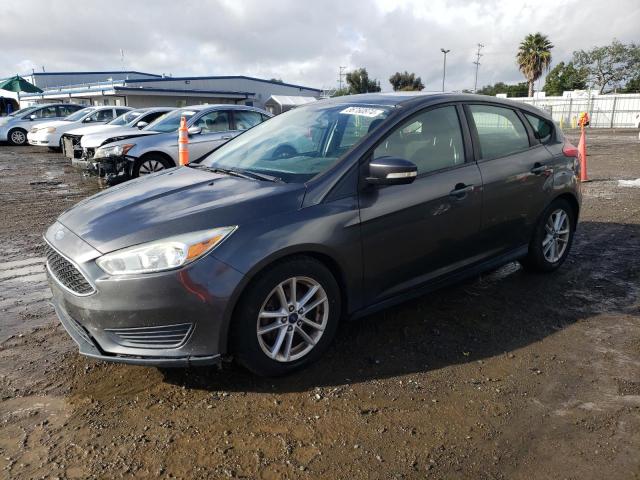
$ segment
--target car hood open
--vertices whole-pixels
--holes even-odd
[[[214,173],[207,170],[187,167],[179,167],[121,184],[81,201],[59,217],[58,221],[100,252],[105,253],[133,245],[164,238],[173,235],[224,226],[238,225],[264,218],[266,214],[281,213],[298,209],[304,196],[305,186],[301,184],[286,184],[252,180]]]

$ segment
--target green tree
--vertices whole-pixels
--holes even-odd
[[[488,85],[478,89],[477,93],[483,95],[494,96],[498,94],[507,94],[508,97],[523,97],[527,96],[528,92],[528,86],[527,82],[521,82],[517,84],[506,84],[503,82],[499,82],[493,85]]]
[[[588,51],[582,50],[573,52],[573,63],[579,68],[583,68],[587,73],[589,80],[598,87],[601,94],[622,86],[640,75],[640,46],[634,43],[624,44],[614,39],[610,45],[595,47]]]
[[[529,34],[525,38],[520,44],[516,57],[519,69],[525,77],[528,83],[528,97],[533,96],[534,90],[534,82],[540,78],[544,71],[548,71],[552,59],[550,50],[554,47],[547,36],[539,33]]]
[[[381,91],[380,85],[378,81],[374,79],[369,79],[368,73],[366,68],[360,68],[346,74],[346,81],[349,87],[349,94],[356,94]]]
[[[640,93],[640,73],[639,75],[632,79],[627,82],[625,86],[622,90],[622,93]]]
[[[331,97],[337,97],[342,96],[349,95],[349,89],[348,87],[344,87],[341,89],[336,89],[331,95]]]
[[[578,90],[587,88],[587,72],[583,69],[577,69],[572,62],[561,62],[553,68],[546,77],[545,84],[543,89],[547,95],[556,96],[562,95],[564,91]]]
[[[410,73],[406,71],[402,73],[398,71],[390,77],[389,81],[393,87],[393,91],[419,91],[425,88],[424,84],[422,82],[421,77],[416,77],[415,73]]]
[[[280,78],[274,78],[276,77],[272,78],[271,77],[270,81],[276,83],[280,83],[280,84],[284,83],[282,79]]]

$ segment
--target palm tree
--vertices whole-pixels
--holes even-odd
[[[550,50],[554,47],[547,36],[539,33],[527,35],[520,45],[516,57],[519,69],[525,77],[528,83],[528,96],[532,98],[534,90],[534,82],[541,77],[544,70],[548,71],[550,66],[552,57]]]

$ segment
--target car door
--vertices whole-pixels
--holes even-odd
[[[231,112],[227,110],[217,110],[206,113],[198,118],[191,126],[201,128],[201,133],[190,135],[189,140],[189,146],[190,158],[194,160],[213,150],[231,138]]]
[[[479,251],[476,244],[480,229],[482,186],[480,172],[471,154],[469,133],[465,124],[461,124],[464,114],[460,106],[449,104],[420,112],[394,128],[373,151],[364,167],[359,198],[364,266],[364,285],[368,303],[374,303],[439,277],[478,260]],[[383,156],[400,157],[415,163],[418,169],[418,176],[412,184],[389,186],[364,185],[368,164]]]
[[[481,241],[484,249],[497,254],[527,245],[530,239],[533,226],[548,200],[552,190],[552,175],[551,156],[548,150],[533,137],[530,126],[526,122],[519,110],[500,105],[480,104],[470,104],[465,107],[467,111],[479,165],[483,180],[484,193],[483,198],[482,227]]]

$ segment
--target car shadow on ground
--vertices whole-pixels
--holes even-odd
[[[259,378],[234,365],[226,365],[221,371],[214,368],[162,369],[165,382],[190,388],[218,391],[292,392],[310,390],[317,386],[337,386],[433,370],[452,365],[480,360],[514,351],[540,340],[578,321],[606,311],[638,313],[637,299],[640,282],[640,225],[594,222],[581,222],[571,254],[561,269],[552,274],[530,274],[514,262],[497,270],[457,285],[435,292],[356,321],[342,323],[332,346],[322,359],[312,366],[283,378]]]

